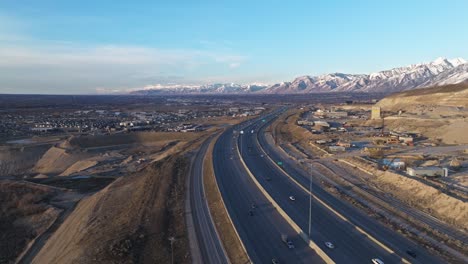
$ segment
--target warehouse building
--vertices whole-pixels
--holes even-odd
[[[447,168],[433,167],[418,167],[412,168],[408,167],[407,170],[408,175],[412,176],[431,177],[436,177],[440,176],[447,177],[448,175],[448,170]]]

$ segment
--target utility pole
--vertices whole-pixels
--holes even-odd
[[[312,213],[311,215],[312,205],[312,176],[309,165],[308,163],[309,175],[309,223],[308,230],[309,240],[311,237],[311,219]]]
[[[174,260],[173,249],[173,243],[175,242],[175,238],[173,237],[169,237],[169,239],[171,246],[171,263],[174,264]]]

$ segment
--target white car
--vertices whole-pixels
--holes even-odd
[[[373,258],[372,261],[373,264],[383,264],[385,263],[381,260],[377,258]]]
[[[333,249],[335,246],[334,247],[333,243],[329,242],[325,242],[325,244],[328,248]]]
[[[293,196],[289,196],[289,198],[291,201],[295,201],[295,197]]]

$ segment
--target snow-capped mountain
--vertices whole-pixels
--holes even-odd
[[[436,60],[426,63],[415,64],[369,74],[353,74],[335,73],[316,76],[304,76],[298,77],[291,82],[284,82],[272,85],[258,84],[242,85],[233,83],[202,85],[195,86],[191,85],[159,85],[149,86],[142,90],[135,91],[132,93],[141,94],[188,94],[204,93],[215,94],[266,93],[271,94],[306,93],[335,92],[378,92],[389,93],[418,88],[441,85],[452,84],[468,81],[468,62],[461,58],[450,59],[442,58],[437,58]]]
[[[255,84],[243,85],[232,83],[214,83],[216,84],[202,85],[156,85],[148,86],[141,90],[137,90],[130,93],[139,94],[197,94],[201,93],[202,94],[206,93],[213,94],[227,94],[248,93],[252,93],[260,91],[264,89],[270,85],[260,84]]]
[[[356,75],[357,74],[350,74],[336,73],[317,76],[302,76],[297,78],[291,82],[285,82],[274,85],[264,90],[267,93],[302,93],[325,92],[384,92],[386,93],[444,84],[451,84],[461,82],[468,80],[467,62],[463,58],[458,58],[450,60],[443,58],[439,58],[429,63],[423,63],[382,71],[376,73]]]

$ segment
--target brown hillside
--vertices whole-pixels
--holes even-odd
[[[468,84],[464,84],[459,84],[428,88],[412,90],[399,93],[393,94],[381,100],[381,101],[376,104],[386,111],[396,111],[402,109],[402,110],[411,111],[419,105],[424,105],[428,106],[433,105],[451,107],[461,107],[468,108]]]
[[[172,155],[153,164],[142,171],[129,176],[120,178],[101,191],[81,201],[73,212],[52,236],[34,259],[33,263],[170,263],[171,249],[168,238],[173,235],[176,239],[174,246],[174,255],[177,263],[189,263],[190,259],[184,217],[184,180],[188,164],[187,159]]]
[[[18,182],[6,180],[1,180],[0,186],[0,263],[13,263],[14,261],[33,239],[42,234],[55,220],[58,216],[61,210],[50,205],[49,201],[58,194],[51,188],[45,186],[41,186],[26,182]]]

